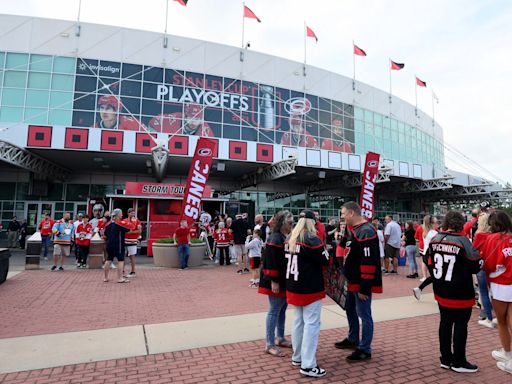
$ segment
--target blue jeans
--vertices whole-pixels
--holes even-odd
[[[371,294],[366,301],[359,300],[358,293],[352,292],[347,292],[346,304],[345,309],[349,325],[349,329],[348,340],[358,344],[358,349],[366,353],[371,353],[371,345],[373,337],[373,331],[374,327],[371,310]],[[362,331],[361,340],[359,337],[359,318],[361,318],[362,324]]]
[[[481,302],[486,315],[487,319],[492,321],[493,317],[492,312],[492,305],[489,297],[489,293],[486,279],[486,275],[484,271],[477,272],[477,278]]]
[[[180,265],[180,269],[184,269],[188,266],[189,252],[189,244],[181,244],[179,245],[178,246],[178,252]]]
[[[318,300],[308,305],[296,307],[292,334],[292,342],[293,350],[292,361],[301,362],[301,368],[313,368],[317,366],[316,357],[316,353],[320,329],[320,319],[322,300]]]
[[[281,339],[284,338],[285,320],[287,305],[286,297],[275,297],[269,295],[269,308],[266,319],[266,343],[267,347],[275,345],[275,334],[277,329],[277,337]]]
[[[415,256],[416,250],[416,246],[414,245],[409,245],[405,247],[406,253],[406,255],[409,262],[410,270],[410,274],[418,273],[418,265]]]
[[[49,246],[51,241],[50,236],[41,236],[42,240],[42,245],[44,259],[48,257],[48,252]]]

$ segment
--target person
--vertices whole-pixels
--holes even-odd
[[[303,116],[298,113],[292,113],[289,118],[290,130],[283,135],[281,139],[281,145],[296,146],[304,147],[309,148],[318,148],[318,144],[315,138],[308,132],[304,126],[303,121]]]
[[[104,241],[103,247],[103,251],[104,261],[103,269],[105,268],[106,262],[108,257],[106,248],[107,242],[106,229],[112,222],[110,211],[106,210],[103,217],[98,220],[96,228],[93,224],[93,230],[99,234]],[[117,268],[112,259],[110,266],[111,269],[117,269]]]
[[[51,242],[52,232],[53,225],[56,223],[52,220],[50,214],[47,212],[44,213],[44,218],[38,225],[38,230],[40,231],[42,240],[42,246],[44,261],[48,260],[48,250]]]
[[[161,114],[152,118],[149,123],[150,128],[158,132],[174,134],[193,135],[207,137],[215,137],[213,131],[203,117],[203,108],[200,104],[194,103],[189,103],[184,105],[184,113],[178,112],[167,114]]]
[[[238,267],[237,274],[249,273],[247,256],[247,251],[245,248],[245,241],[247,233],[250,228],[246,220],[244,220],[242,214],[237,214],[234,220],[231,225],[231,229],[233,234],[234,247],[237,257]]]
[[[134,131],[139,131],[142,124],[137,119],[132,116],[127,116],[123,115],[119,116],[119,112],[123,110],[123,105],[119,99],[119,98],[113,95],[103,95],[98,100],[99,122],[94,124],[92,128],[116,129]]]
[[[128,216],[126,220],[128,225],[131,229],[125,236],[125,242],[128,258],[129,256],[131,270],[129,274],[126,275],[127,278],[132,278],[136,277],[135,264],[135,258],[137,254],[137,248],[138,242],[142,232],[142,226],[140,220],[135,216],[136,212],[133,208],[129,208],[127,212]],[[124,270],[123,273],[124,276]]]
[[[474,235],[473,230],[474,225],[478,222],[479,213],[480,213],[478,208],[474,208],[471,212],[471,220],[467,221],[463,227],[463,231],[468,238],[472,240]]]
[[[324,252],[324,244],[317,235],[315,226],[316,220],[314,212],[310,210],[304,210],[301,214],[297,224],[289,236],[285,244],[285,256],[287,260],[286,281],[286,294],[288,304],[295,305],[295,314],[292,332],[292,345],[293,349],[292,364],[296,366],[300,365],[300,373],[305,376],[316,377],[322,377],[326,375],[326,371],[317,364],[316,353],[320,328],[320,319],[322,300],[325,296],[323,268],[329,261],[327,252]]]
[[[346,357],[347,362],[357,362],[371,359],[372,355],[371,343],[373,339],[374,327],[371,308],[372,298],[372,293],[383,293],[379,242],[377,233],[374,226],[368,222],[361,214],[361,207],[356,202],[347,202],[342,207],[342,214],[348,228],[342,241],[342,245],[347,249],[347,255],[344,264],[344,272],[348,283],[345,308],[349,325],[348,337],[334,344],[337,349],[354,349],[353,353]],[[359,317],[362,324],[361,338],[359,334]]]
[[[285,322],[287,305],[286,294],[286,280],[287,262],[285,257],[284,246],[286,238],[292,229],[293,221],[293,216],[288,210],[278,211],[273,220],[271,232],[267,239],[267,243],[263,253],[258,293],[268,295],[269,307],[266,318],[266,343],[265,352],[273,356],[280,357],[284,357],[285,355],[280,348],[291,348],[291,342],[285,338]],[[276,330],[277,332],[277,345],[276,342]]]
[[[190,231],[188,227],[188,222],[185,220],[180,220],[180,226],[176,230],[174,234],[174,242],[178,245],[179,265],[180,263],[179,269],[182,270],[188,269],[188,262],[190,250],[190,246],[191,240],[190,235]]]
[[[346,249],[342,246],[341,242],[344,236],[346,226],[345,219],[341,216],[338,224],[336,228],[335,236],[336,248],[335,253],[335,257],[342,257],[346,256]]]
[[[79,260],[79,255],[78,248],[75,241],[75,237],[72,238],[71,246],[71,250],[74,250],[76,264],[77,268],[80,265]],[[83,218],[83,214],[82,213],[78,213],[75,217],[73,221],[74,231],[76,235],[78,225],[82,222]]]
[[[82,221],[77,227],[75,234],[75,245],[78,250],[78,263],[77,268],[87,268],[87,258],[89,253],[90,243],[91,237],[92,239],[93,230],[92,226],[89,222],[89,215],[85,214],[82,219]]]
[[[484,269],[488,274],[492,298],[492,304],[495,311],[498,322],[498,328],[499,336],[502,348],[497,350],[492,351],[492,356],[497,362],[498,368],[508,373],[512,373],[512,352],[511,348],[512,338],[512,221],[509,215],[502,211],[497,211],[489,216],[489,222],[492,234],[488,237],[485,248],[485,258]]]
[[[218,255],[219,265],[224,265],[224,260],[227,266],[231,264],[229,252],[229,246],[232,239],[232,235],[231,230],[226,227],[224,222],[218,222],[218,229],[214,233],[214,247],[217,251]]]
[[[64,258],[70,255],[71,240],[74,236],[74,226],[70,219],[70,212],[65,212],[62,219],[53,224],[52,231],[54,238],[54,264],[51,268],[51,271],[57,271],[57,265],[60,264],[58,268],[59,271],[63,271]]]
[[[131,230],[127,223],[122,221],[123,213],[121,209],[117,208],[112,211],[111,221],[105,226],[104,235],[106,238],[106,245],[107,259],[104,266],[104,282],[108,282],[111,265],[115,257],[118,261],[118,265],[117,272],[118,276],[117,283],[128,283],[131,281],[123,277],[124,263],[126,249],[125,248],[125,234]]]
[[[374,217],[372,220],[372,224],[376,230],[379,242],[379,251],[380,259],[381,271],[383,271],[383,262],[385,255],[385,240],[384,235],[380,221],[378,217]]]
[[[202,209],[199,220],[202,226],[204,226],[209,225],[212,219],[211,215],[207,212],[203,210]]]
[[[384,263],[385,273],[389,273],[394,274],[398,273],[398,258],[400,249],[401,235],[401,229],[399,224],[392,219],[394,218],[390,215],[386,215],[385,218],[386,225],[384,230],[385,244],[385,254]],[[391,259],[393,267],[393,271],[389,269],[390,259]]]
[[[410,268],[410,274],[405,277],[409,278],[415,278],[419,277],[418,270],[418,266],[416,260],[416,245],[414,224],[411,220],[407,224],[407,228],[404,233],[402,239],[405,243],[405,249]]]
[[[423,225],[418,225],[415,230],[415,237],[417,249],[416,256],[420,260],[416,262],[419,266],[419,270],[421,271],[421,275],[420,282],[422,282],[426,280],[428,274],[428,270],[426,265],[422,262],[422,257],[424,253],[424,248],[423,229],[424,225],[422,224]]]
[[[479,272],[481,268],[481,258],[478,252],[472,245],[468,238],[462,233],[465,220],[461,213],[454,211],[449,211],[445,217],[441,232],[435,235],[429,243],[425,258],[433,280],[434,297],[438,303],[440,314],[439,332],[440,362],[441,368],[448,369],[461,373],[470,373],[478,371],[478,367],[467,360],[466,355],[466,343],[468,332],[468,323],[470,319],[475,299],[473,281],[473,275]]]
[[[103,216],[107,214],[107,212],[104,213],[105,209],[104,205],[100,203],[95,203],[92,208],[92,218],[89,222],[92,226],[95,231],[97,227],[99,222],[102,221]]]
[[[7,228],[8,234],[8,248],[15,248],[17,244],[18,237],[20,228],[20,223],[16,220],[18,219],[15,215],[9,223]]]
[[[324,245],[325,246],[327,238],[325,225],[321,222],[319,212],[315,211],[314,210],[315,220],[315,226],[317,233],[316,233]]]
[[[486,273],[483,269],[477,273],[477,279],[479,291],[479,296],[483,309],[484,317],[478,321],[479,324],[488,328],[494,328],[495,324],[493,317],[493,310],[489,295],[488,285],[486,277]],[[486,246],[488,238],[491,234],[491,228],[489,224],[489,213],[483,212],[479,214],[477,230],[474,235],[473,242],[473,246],[477,249],[484,260],[487,258],[486,250]]]
[[[20,247],[21,249],[25,249],[26,239],[28,228],[27,220],[25,219],[24,218],[20,227],[19,241]]]
[[[259,272],[261,257],[261,252],[263,245],[263,241],[261,240],[261,236],[262,232],[261,229],[254,229],[252,236],[248,236],[246,240],[245,247],[248,252],[248,256],[250,260],[250,268],[252,272],[252,276],[249,287],[252,288],[257,288],[259,284]]]
[[[337,229],[336,220],[333,216],[328,219],[328,223],[325,228],[326,236],[326,244],[331,254],[335,254],[334,253],[336,247],[335,234]]]
[[[332,139],[328,138],[324,139],[322,143],[321,149],[349,153],[353,153],[352,144],[345,140],[342,119],[338,117],[332,118]]]
[[[433,237],[438,233],[436,229],[437,227],[437,219],[430,215],[425,215],[423,222],[423,227],[421,233],[422,234],[423,250],[421,253],[422,257],[422,262],[427,268],[427,265],[424,261],[424,257],[428,249],[429,244]],[[422,290],[433,282],[431,274],[422,281],[420,278],[421,284],[417,287],[413,288],[413,294],[415,298],[419,301],[421,298],[421,294]],[[425,275],[429,272],[427,271]]]
[[[255,225],[253,229],[253,230],[257,229],[261,229],[261,234],[260,238],[262,241],[264,246],[266,239],[267,235],[268,225],[264,220],[263,215],[259,214],[258,213],[255,217]]]

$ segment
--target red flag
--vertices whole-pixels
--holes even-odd
[[[404,68],[405,64],[401,63],[394,62],[393,60],[389,60],[391,61],[391,70],[400,70]]]
[[[310,27],[306,26],[306,31],[307,37],[311,37],[315,39],[317,43],[318,41],[318,39],[315,33]]]
[[[416,84],[421,87],[425,87],[427,86],[426,82],[425,82],[421,80],[417,77],[416,78]]]
[[[362,49],[357,46],[358,45],[353,44],[353,50],[355,55],[362,56],[367,56],[366,52]]]
[[[182,205],[182,211],[180,220],[186,220],[190,228],[194,222],[198,220],[200,211],[201,201],[204,194],[212,163],[214,151],[217,144],[216,141],[204,137],[200,137],[196,145],[195,153],[190,167],[184,194]]]
[[[374,202],[375,200],[375,189],[379,166],[380,155],[373,152],[367,152],[365,163],[364,172],[362,176],[362,182],[360,200],[361,211],[363,216],[370,220],[373,218],[375,206]]]
[[[186,6],[188,1],[190,0],[174,0],[180,3],[181,5]]]
[[[255,14],[255,13],[246,6],[244,4],[244,17],[246,18],[250,18],[255,19],[259,22],[261,23],[261,21]]]

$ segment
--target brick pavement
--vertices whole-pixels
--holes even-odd
[[[481,370],[475,374],[459,374],[439,368],[437,335],[438,315],[434,315],[376,323],[375,332],[373,359],[365,364],[349,364],[344,361],[347,352],[335,349],[332,344],[346,334],[346,329],[322,330],[319,344],[318,361],[329,373],[324,379],[301,378],[297,368],[290,366],[290,350],[285,358],[275,358],[262,353],[264,341],[248,342],[133,358],[106,361],[0,375],[0,383],[18,384],[69,383],[114,383],[121,382],[125,384],[144,383],[200,383],[204,384],[295,383],[317,382],[322,383],[395,384],[408,383],[415,384],[424,383],[451,384],[482,383],[503,384],[512,382],[512,376],[499,370],[489,352],[499,345],[497,332],[477,325],[477,314],[475,310],[470,325],[468,344],[468,359],[478,364]]]
[[[237,275],[234,267],[208,267],[179,271],[175,269],[149,268],[142,268],[137,271],[138,275],[131,284],[102,283],[102,270],[77,270],[69,266],[65,272],[51,272],[47,270],[33,271],[25,271],[10,279],[0,287],[0,302],[2,306],[0,313],[0,338],[89,330],[144,324],[148,324],[261,312],[267,311],[267,298],[248,288],[249,275]],[[376,299],[411,295],[411,288],[418,284],[418,279],[413,281],[405,278],[406,270],[401,270],[399,276],[384,276],[384,294],[376,295]],[[327,304],[332,304],[332,300],[326,300]]]

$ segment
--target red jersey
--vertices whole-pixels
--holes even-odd
[[[177,244],[179,245],[188,244],[189,242],[188,238],[190,234],[190,229],[188,228],[184,228],[180,227],[176,229],[175,236],[177,240]]]
[[[185,121],[181,112],[178,112],[170,114],[163,114],[156,116],[152,118],[149,124],[150,128],[151,128],[158,132],[174,134],[190,135],[192,134],[197,136],[210,137],[215,137],[215,136],[211,128],[209,127],[208,123],[203,121],[197,130],[193,133],[184,128]]]
[[[494,233],[487,237],[487,241],[485,247],[485,251],[487,254],[484,265],[484,268],[488,274],[489,282],[504,285],[512,285],[512,234]]]
[[[143,130],[142,126],[144,125],[135,118],[131,116],[124,116],[124,115],[119,117],[118,125],[108,128],[104,126],[102,121],[93,125],[93,128],[117,129],[121,130],[134,131],[139,131]]]
[[[53,226],[55,223],[55,221],[51,219],[48,220],[44,219],[46,220],[42,220],[38,226],[38,228],[40,231],[42,236],[48,236],[52,234],[52,230]]]
[[[88,222],[85,226],[82,222],[77,227],[75,235],[75,241],[77,245],[85,246],[89,246],[91,237],[92,237],[93,231],[92,225]]]
[[[139,219],[135,217],[134,217],[130,219],[128,218],[124,220],[123,221],[129,226],[130,230],[131,231],[125,234],[125,244],[128,245],[135,245],[138,243],[138,239],[141,235],[140,231],[136,233],[129,233],[132,231],[137,231],[140,225],[141,227],[141,223]]]
[[[281,144],[291,146],[297,146],[309,148],[318,148],[318,144],[316,140],[309,132],[305,131],[303,134],[295,135],[290,132],[286,132],[281,139]]]
[[[474,217],[472,219],[464,224],[463,231],[466,236],[467,237],[471,239],[472,237],[472,228],[474,224],[478,219]]]
[[[479,252],[481,256],[484,261],[487,257],[487,242],[488,238],[491,233],[481,232],[479,232],[475,234],[473,241],[473,245]]]
[[[227,228],[223,228],[215,231],[213,237],[216,243],[217,247],[225,247],[229,246],[229,244],[233,237],[231,231]]]
[[[422,225],[418,225],[416,229],[414,238],[418,241],[418,250],[422,255],[424,251],[424,244],[423,231],[423,227]]]
[[[315,225],[317,232],[317,236],[319,237],[323,244],[325,244],[326,240],[326,237],[325,228],[324,224],[317,220],[315,223]]]
[[[353,153],[352,146],[349,142],[343,141],[339,141],[328,139],[324,139],[322,143],[321,149],[335,151],[349,153]]]

